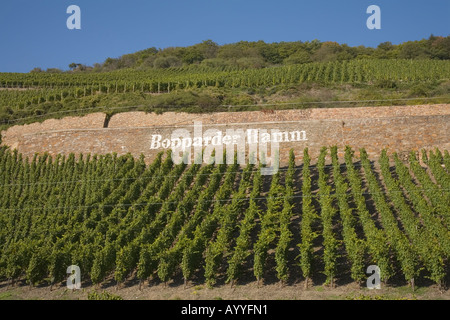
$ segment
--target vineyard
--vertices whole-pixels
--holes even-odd
[[[307,149],[290,151],[289,165],[272,176],[264,176],[257,165],[174,165],[170,153],[161,153],[151,164],[146,165],[143,157],[136,159],[129,155],[119,157],[115,154],[48,157],[44,154],[26,160],[21,154],[3,147],[0,152],[0,279],[13,282],[24,281],[30,285],[60,285],[67,277],[66,270],[69,265],[79,265],[82,279],[98,286],[110,282],[120,287],[129,281],[139,280],[140,286],[182,280],[185,286],[191,283],[204,283],[211,287],[228,283],[232,286],[254,280],[261,285],[278,280],[284,286],[303,280],[306,286],[324,284],[333,287],[350,280],[362,284],[367,277],[366,270],[369,265],[378,265],[383,283],[404,283],[414,287],[433,283],[443,289],[449,277],[450,239],[450,155],[447,151],[411,152],[407,160],[383,151],[377,161],[371,161],[362,148],[358,159],[350,147],[343,150],[345,156],[339,159],[337,147],[323,148],[318,159],[310,159]],[[295,160],[302,154],[302,163]]]
[[[387,89],[402,85],[411,86],[415,84],[437,83],[449,79],[450,69],[450,60],[373,60],[360,60],[325,62],[319,62],[287,66],[279,66],[260,69],[240,69],[236,67],[215,68],[202,66],[192,66],[144,71],[126,69],[99,73],[0,73],[0,106],[1,124],[15,123],[24,118],[38,119],[47,114],[59,114],[83,110],[87,112],[110,111],[121,102],[127,102],[126,106],[134,106],[133,111],[139,105],[145,105],[144,110],[152,111],[155,105],[166,108],[175,105],[179,108],[189,103],[187,98],[156,103],[151,97],[158,94],[212,88],[219,90],[239,90],[298,85],[305,83],[313,83],[323,86],[348,84],[353,85],[377,85]],[[227,104],[249,104],[248,99],[243,101],[224,100],[220,92],[218,101],[195,101],[190,104],[203,107]],[[421,87],[418,91],[419,95],[428,97]],[[117,99],[110,102],[107,97]],[[403,97],[396,94],[393,98]]]
[[[439,80],[447,78],[450,71],[450,65],[449,61],[431,60],[355,60],[338,62],[314,63],[258,69],[242,69],[229,67],[215,68],[200,66],[193,66],[146,71],[124,70],[100,73],[71,74],[59,73],[30,73],[26,74],[14,73],[2,73],[0,77],[0,87],[7,88],[62,89],[66,88],[75,89],[77,95],[91,94],[97,92],[108,93],[117,92],[134,92],[134,91],[155,93],[185,88],[214,86],[221,87],[246,87],[269,86],[279,84],[294,84],[303,82],[342,83],[370,82],[380,80],[423,81]]]

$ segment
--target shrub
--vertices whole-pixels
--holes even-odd
[[[190,91],[185,91],[181,92],[176,92],[168,94],[164,94],[159,96],[154,97],[151,102],[151,107],[170,107],[174,106],[181,107],[196,105],[198,100],[198,95],[197,95]]]
[[[220,101],[218,98],[205,94],[198,96],[197,102],[198,106],[202,108],[212,108],[217,107],[220,105]]]
[[[424,84],[420,84],[413,86],[410,90],[410,96],[413,97],[428,97],[430,93],[430,88]]]
[[[89,293],[88,294],[88,300],[123,300],[123,298],[117,295],[112,294],[106,291],[102,292],[103,293],[98,293],[94,291]]]
[[[387,79],[383,79],[385,80],[381,80],[377,81],[376,86],[380,88],[387,89],[392,89],[397,88],[397,83],[395,81]]]
[[[164,68],[177,67],[182,65],[182,63],[180,59],[174,56],[169,56],[165,57],[158,57],[158,58],[154,60],[153,65],[156,68]]]
[[[224,100],[224,104],[227,105],[251,105],[255,104],[255,102],[253,98],[250,95],[246,94],[240,94],[242,95],[229,97]]]

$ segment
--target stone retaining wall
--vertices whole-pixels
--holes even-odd
[[[26,156],[32,157],[35,152],[47,152],[52,155],[75,153],[95,153],[99,154],[116,152],[120,155],[130,152],[138,157],[143,152],[148,162],[162,149],[149,149],[153,135],[160,135],[167,139],[175,129],[185,129],[193,135],[193,121],[202,122],[203,131],[216,129],[225,133],[227,129],[241,130],[256,129],[270,131],[276,129],[283,132],[306,131],[307,141],[279,142],[282,165],[286,164],[289,151],[293,147],[297,159],[301,159],[303,148],[308,147],[313,158],[317,156],[322,146],[338,145],[342,153],[344,145],[350,145],[356,149],[365,148],[371,157],[378,157],[382,148],[387,148],[392,152],[403,152],[437,147],[450,150],[450,105],[441,105],[387,107],[345,108],[327,108],[303,110],[285,110],[270,112],[246,112],[203,114],[169,113],[159,115],[136,112],[118,114],[112,117],[107,128],[103,128],[105,115],[98,113],[78,118],[71,117],[58,120],[49,120],[39,124],[12,127],[2,134],[2,143],[17,149]]]

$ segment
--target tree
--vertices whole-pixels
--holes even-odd
[[[72,70],[75,70],[73,69],[77,68],[78,64],[74,63],[70,63],[72,64],[69,64],[69,68]]]
[[[264,59],[260,57],[244,57],[237,60],[236,63],[239,67],[248,68],[252,68],[259,69],[263,67],[264,67]]]
[[[445,37],[433,37],[435,36],[431,37],[430,38],[429,42],[431,42],[431,48],[432,58],[436,58],[444,60],[445,59],[450,59],[450,36]]]
[[[47,68],[46,72],[49,73],[60,73],[63,71],[57,68]]]
[[[194,46],[201,54],[205,59],[210,59],[215,58],[219,49],[219,45],[211,40],[206,40],[201,43]]]
[[[290,56],[284,60],[284,64],[290,65],[295,64],[300,64],[312,62],[310,56],[306,50],[300,50]]]
[[[166,57],[159,57],[154,61],[153,66],[156,68],[165,68],[181,66],[182,62],[181,63],[180,59],[175,56],[168,56]]]
[[[377,48],[381,50],[388,51],[393,49],[393,44],[391,42],[387,41],[387,42],[380,43]]]
[[[418,42],[406,42],[402,47],[399,56],[399,58],[407,59],[424,58],[429,58],[429,55],[426,49]]]
[[[313,61],[320,62],[325,62],[338,60],[338,54],[343,51],[341,47],[338,43],[334,42],[326,42],[322,44],[322,45],[313,55],[312,57]]]
[[[259,51],[261,55],[264,59],[267,62],[271,64],[281,64],[283,60],[278,49],[275,46],[271,45],[267,45],[263,44],[265,45]]]
[[[39,73],[44,71],[39,67],[37,67],[33,69],[29,72],[32,73]]]
[[[197,62],[200,62],[205,59],[204,58],[203,54],[198,50],[196,48],[192,49],[193,48],[187,48],[187,50],[182,57],[182,61],[187,64],[193,64]]]

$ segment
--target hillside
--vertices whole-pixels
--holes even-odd
[[[93,67],[74,62],[68,67],[75,72],[105,72],[123,69],[145,70],[187,66],[199,66],[219,68],[229,67],[233,68],[258,69],[275,66],[301,64],[315,62],[347,61],[365,59],[413,59],[450,60],[450,36],[445,37],[432,35],[427,39],[423,39],[419,41],[408,41],[396,45],[389,42],[380,43],[376,48],[361,46],[351,46],[330,41],[324,42],[318,40],[306,41],[266,43],[262,41],[251,42],[247,41],[220,45],[211,40],[207,40],[191,46],[183,47],[171,47],[160,49],[154,47],[133,53],[127,54],[117,58],[108,58],[102,63],[96,63]],[[46,71],[52,73],[61,71],[53,68]],[[36,68],[32,72],[44,72],[40,69]]]
[[[383,150],[377,162],[372,162],[363,148],[358,159],[351,148],[340,150],[345,156],[339,157],[337,147],[322,149],[313,166],[307,148],[303,149],[301,162],[297,161],[294,150],[290,151],[289,166],[272,176],[264,176],[257,166],[249,165],[242,169],[237,165],[196,165],[174,164],[169,153],[161,154],[149,165],[128,155],[120,157],[113,154],[88,156],[77,159],[73,156],[52,158],[45,155],[35,157],[31,163],[24,161],[23,155],[0,148],[0,219],[5,227],[0,230],[0,280],[26,281],[31,285],[58,285],[65,280],[67,266],[73,264],[79,266],[84,285],[119,286],[139,282],[181,284],[180,279],[213,287],[224,283],[239,284],[257,280],[259,285],[279,281],[285,285],[302,281],[306,287],[319,284],[333,286],[350,282],[360,283],[364,281],[367,266],[376,264],[380,267],[383,286],[389,284],[428,287],[434,284],[443,290],[448,277],[448,260],[450,256],[449,175],[449,153],[437,150],[421,153],[421,160],[412,152],[404,162],[395,154],[390,158]]]
[[[92,291],[115,289],[128,298],[215,298],[214,292],[220,292],[227,298],[282,299],[323,297],[364,293],[369,266],[375,266],[384,290],[412,296],[449,298],[450,268],[450,130],[450,37],[434,37],[398,45],[383,43],[376,48],[351,47],[330,42],[286,43],[243,42],[221,46],[209,41],[187,48],[150,49],[107,61],[92,68],[74,63],[69,72],[36,69],[29,73],[0,73],[0,298],[9,296],[44,297],[62,296],[81,297],[81,293],[66,293],[67,267],[74,267],[83,288]],[[187,144],[189,156],[211,156],[216,162],[177,162],[176,140]],[[200,144],[194,146],[192,137],[199,134]],[[28,293],[21,292],[25,284],[30,287]]]
[[[103,73],[38,73],[20,74],[0,73],[0,117],[3,128],[14,125],[73,115],[81,115],[96,112],[105,112],[111,115],[118,112],[129,111],[161,112],[174,111],[196,112],[239,111],[247,110],[305,108],[328,106],[350,106],[419,104],[430,103],[450,103],[450,60],[388,60],[359,60],[310,63],[257,69],[241,69],[232,67],[216,68],[196,66],[140,71],[126,69]]]
[[[152,48],[123,56],[116,59],[109,58],[104,63],[89,67],[76,63],[71,64],[71,71],[64,72],[51,68],[45,72],[37,68],[28,73],[0,73],[0,124],[3,129],[10,126],[66,116],[77,116],[97,112],[112,114],[125,111],[165,112],[170,111],[196,112],[241,111],[249,110],[349,106],[422,104],[450,102],[450,37],[432,36],[426,39],[394,45],[388,42],[382,43],[375,48],[317,41],[268,43],[243,41],[221,46],[209,40],[193,46],[161,49]]]

